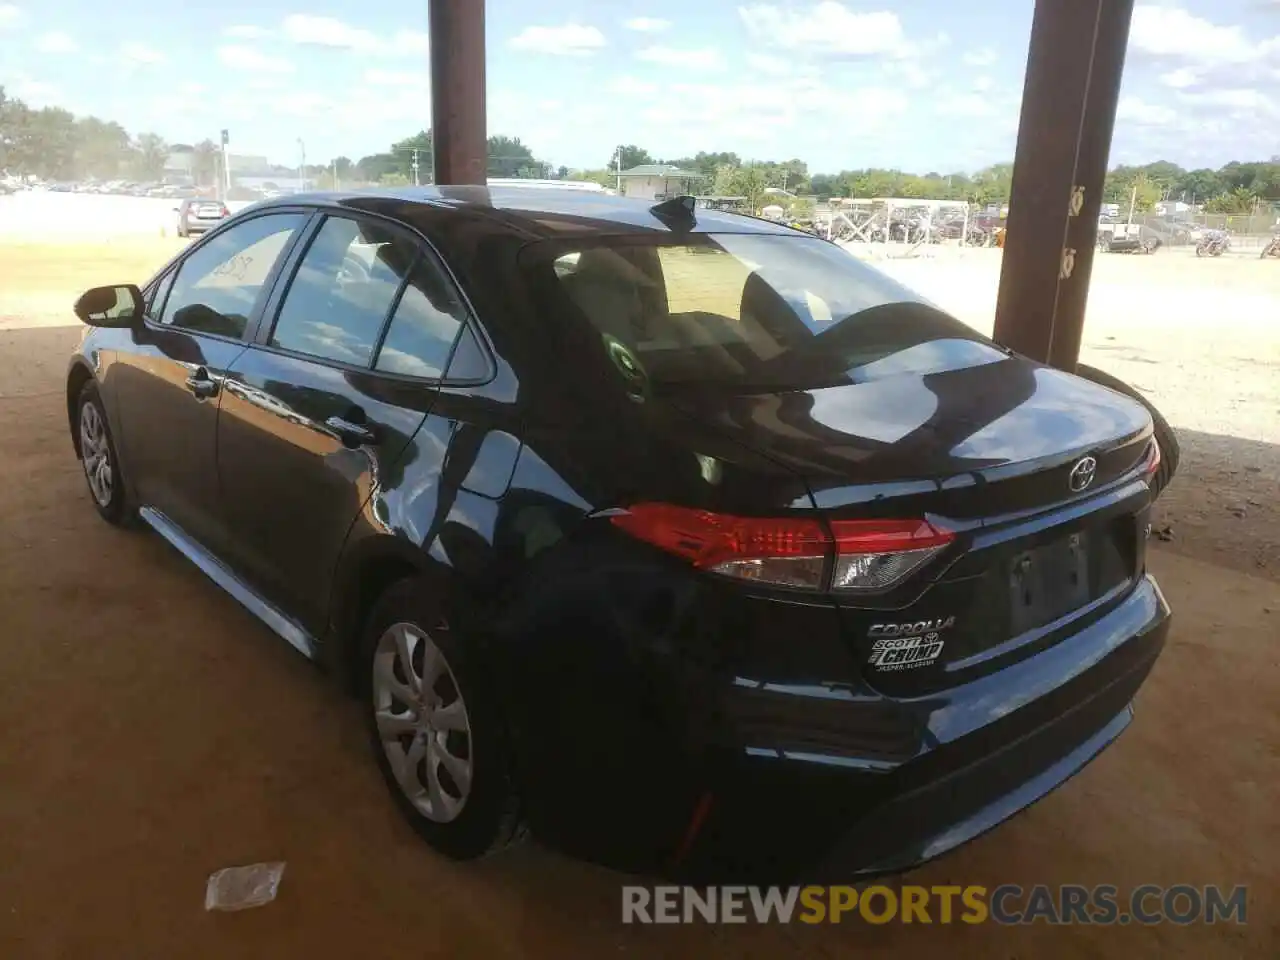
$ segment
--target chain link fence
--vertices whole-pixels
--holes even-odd
[[[1167,246],[1194,246],[1206,231],[1224,231],[1230,235],[1232,248],[1241,251],[1262,249],[1280,229],[1280,213],[1269,209],[1250,214],[1229,214],[1189,213],[1168,217],[1151,214],[1135,214],[1132,222],[1140,227],[1143,236],[1153,235]]]

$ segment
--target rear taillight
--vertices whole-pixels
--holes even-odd
[[[1149,481],[1154,477],[1158,470],[1161,462],[1161,451],[1158,443],[1153,437],[1143,467],[1143,478]]]
[[[738,517],[659,503],[640,503],[610,518],[613,524],[636,538],[688,560],[697,568],[752,582],[814,590],[829,588],[841,592],[874,592],[888,589],[909,575],[953,540],[955,535],[921,520],[877,520],[835,521],[829,526],[814,517],[774,518]]]
[[[220,205],[220,216],[225,218],[229,216],[230,212],[228,208],[224,205]]]
[[[831,587],[837,591],[873,592],[889,588],[904,579],[938,553],[955,538],[953,533],[938,528],[923,520],[862,520],[856,521],[833,521],[832,526],[835,539],[836,560]]]

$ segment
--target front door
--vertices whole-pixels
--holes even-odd
[[[376,488],[397,486],[406,448],[430,411],[463,315],[459,298],[450,294],[438,264],[415,237],[377,221],[330,215],[317,227],[286,288],[269,303],[257,342],[231,364],[224,382],[218,432],[218,469],[229,519],[237,533],[232,563],[265,595],[316,635],[322,631],[328,615],[329,591],[337,559],[351,525]]]
[[[168,295],[152,305],[150,317],[132,334],[135,349],[120,351],[114,370],[121,415],[124,466],[139,506],[156,509],[205,546],[216,551],[222,538],[215,445],[221,382],[232,362],[244,351],[250,323],[265,296],[276,267],[305,214],[284,213],[254,218],[216,235],[193,249],[175,268],[177,274],[159,288]]]

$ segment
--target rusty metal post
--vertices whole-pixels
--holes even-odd
[[[1059,276],[1071,268],[1064,255],[1078,149],[1101,6],[1107,0],[1036,0],[1012,183],[994,331],[996,340],[1033,359],[1046,361],[1050,358]]]
[[[1077,157],[1074,187],[1080,207],[1069,222],[1065,247],[1074,251],[1074,268],[1069,276],[1059,282],[1049,362],[1057,368],[1075,371],[1081,346],[1093,261],[1096,249],[1098,218],[1100,214],[1132,17],[1135,0],[1103,0],[1099,20]],[[1073,196],[1072,210],[1077,202]]]
[[[438,184],[485,184],[487,180],[485,0],[429,0],[430,57],[434,162],[434,181]]]

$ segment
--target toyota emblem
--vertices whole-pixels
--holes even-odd
[[[1074,464],[1069,474],[1069,486],[1071,491],[1077,493],[1084,491],[1091,485],[1095,477],[1097,465],[1096,459],[1092,456],[1086,456]]]

